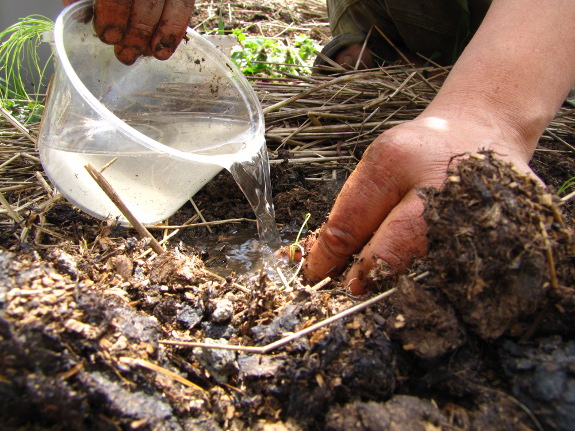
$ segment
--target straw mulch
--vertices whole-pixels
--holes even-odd
[[[303,170],[305,178],[312,181],[329,181],[337,172],[346,174],[351,171],[365,149],[376,136],[385,130],[416,117],[434,97],[449,69],[437,67],[418,68],[402,65],[393,65],[376,70],[344,72],[329,76],[287,76],[280,78],[253,78],[252,83],[263,105],[266,121],[266,137],[272,166],[285,160]],[[1,121],[0,192],[3,236],[5,240],[9,238],[43,247],[42,241],[37,241],[41,232],[53,237],[56,242],[62,239],[50,224],[44,222],[43,214],[61,199],[43,174],[34,142],[39,124],[12,124],[4,115]],[[568,171],[573,152],[572,138],[575,134],[575,108],[566,103],[550,125],[541,140],[533,162],[534,169],[550,185],[558,187],[574,173]]]

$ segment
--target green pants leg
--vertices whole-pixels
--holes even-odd
[[[368,45],[372,52],[381,60],[394,60],[396,56],[395,50],[388,45],[380,34],[382,32],[397,46],[414,54],[419,53],[442,64],[453,63],[482,20],[492,0],[327,0],[328,13],[331,32],[334,36],[343,35],[355,35],[350,40],[363,40],[373,27]]]

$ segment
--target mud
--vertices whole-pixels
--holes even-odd
[[[91,245],[90,253],[78,253],[73,247],[48,250],[43,257],[32,248],[0,253],[0,335],[1,381],[3,429],[214,429],[263,429],[272,425],[281,429],[388,429],[392,430],[567,429],[575,416],[571,398],[573,350],[571,338],[574,309],[572,218],[562,213],[556,198],[488,153],[467,158],[457,165],[441,191],[424,190],[430,245],[429,256],[416,264],[412,275],[396,277],[382,267],[372,274],[379,289],[397,288],[396,294],[374,306],[265,354],[162,345],[160,340],[212,340],[220,344],[263,346],[326,318],[354,304],[336,281],[317,291],[298,282],[288,289],[260,274],[233,275],[218,280],[206,272],[201,252],[181,247],[154,258],[142,256],[147,244],[128,235],[130,231],[103,223],[98,226],[83,217],[66,216],[61,223],[72,232],[81,231]],[[284,169],[280,173],[296,180],[293,195],[301,197],[304,183]],[[289,192],[279,187],[276,197]]]

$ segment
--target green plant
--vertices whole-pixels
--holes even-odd
[[[226,34],[225,29],[223,17],[224,1],[225,0],[221,0],[220,5],[218,21],[218,24],[217,35],[224,35]]]
[[[304,251],[302,247],[299,243],[302,234],[304,230],[308,228],[308,222],[311,216],[311,213],[307,213],[301,226],[294,242],[289,246],[290,256],[290,260],[292,263],[295,259],[295,255],[298,249],[302,251],[302,256],[304,252]]]
[[[557,192],[558,194],[562,194],[567,192],[569,189],[574,188],[575,188],[575,177],[572,177],[563,183],[559,188]]]
[[[49,59],[44,64],[40,63],[37,51],[38,47],[42,41],[42,34],[53,29],[54,22],[42,15],[32,15],[20,20],[0,33],[0,102],[4,108],[10,111],[18,120],[26,120],[33,119],[43,107],[39,102],[40,84],[44,75]],[[35,86],[33,95],[29,94],[23,78],[28,74],[38,77],[38,82]]]
[[[232,51],[231,57],[234,62],[246,76],[261,74],[269,76],[281,76],[283,72],[298,75],[311,73],[311,61],[319,47],[317,43],[304,35],[296,35],[294,46],[286,44],[283,40],[279,40],[257,36],[247,36],[242,29],[232,31],[238,39],[240,47]]]

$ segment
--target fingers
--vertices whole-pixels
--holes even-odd
[[[369,148],[353,173],[345,184],[336,201],[329,217],[307,257],[304,267],[306,277],[313,281],[336,275],[346,266],[350,257],[359,251],[370,238],[408,189],[405,177],[398,167],[405,165],[400,161],[404,156],[400,148],[392,149],[392,145],[374,143]]]
[[[426,237],[426,225],[422,217],[424,206],[423,202],[417,195],[416,189],[412,189],[390,213],[385,219],[371,239],[365,246],[346,275],[344,285],[348,287],[353,295],[366,294],[366,287],[368,283],[367,276],[371,270],[377,265],[378,260],[382,260],[396,270],[404,270],[410,265],[414,258],[422,256],[426,251],[427,246]]]
[[[194,0],[96,0],[94,26],[96,32],[102,41],[115,46],[114,50],[117,58],[124,64],[131,65],[142,55],[154,55],[157,59],[165,60],[171,56],[183,38],[193,10]]]
[[[183,38],[194,8],[194,0],[166,0],[165,6],[158,26],[151,40],[151,45],[152,55],[161,60],[165,60],[171,56]]]
[[[132,6],[132,0],[96,0],[94,7],[95,12],[94,25],[95,32],[103,42],[112,45],[118,44],[124,38],[130,17],[130,13]]]
[[[139,56],[151,54],[150,41],[162,14],[165,2],[162,0],[138,0],[132,2],[132,6],[130,12],[128,26],[122,40],[115,45],[115,53],[118,60],[127,65],[131,65],[136,61]],[[123,4],[125,0],[112,0]],[[111,0],[99,0],[102,1],[113,1]]]

